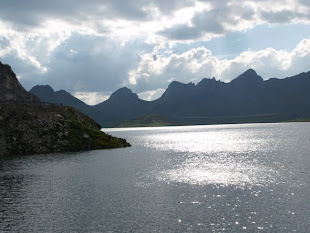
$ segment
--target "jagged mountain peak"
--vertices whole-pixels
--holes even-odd
[[[64,94],[72,95],[70,93],[65,90],[60,90],[58,91],[57,92],[57,93]]]
[[[54,91],[52,87],[48,85],[37,85],[33,87],[30,91],[31,92],[36,92],[40,91],[38,92],[54,93]]]
[[[250,69],[240,75],[235,79],[231,81],[231,86],[241,88],[247,90],[260,88],[262,85],[264,81],[262,77],[257,74],[253,69]]]
[[[39,97],[42,102],[51,103],[61,104],[75,107],[82,111],[86,108],[88,107],[84,102],[71,95],[70,93],[64,90],[54,91],[54,90],[51,86],[47,85],[38,85],[33,87],[29,92]]]
[[[240,75],[235,79],[232,81],[236,81],[251,80],[256,80],[263,81],[262,77],[257,74],[255,70],[251,69],[248,69],[248,70],[244,72],[244,73]]]
[[[212,79],[204,78],[195,86],[198,87],[203,87],[216,84],[217,83],[221,83],[221,81],[217,81],[214,76]]]
[[[242,74],[241,75],[253,76],[257,76],[257,74],[255,70],[253,69],[249,69],[247,70]]]
[[[179,88],[186,87],[194,87],[195,85],[195,84],[191,82],[186,84],[178,81],[172,81],[169,85],[167,89],[171,88],[175,88],[175,87]]]
[[[172,97],[175,98],[179,98],[177,97],[184,95],[185,97],[187,92],[188,94],[188,91],[194,88],[195,88],[195,84],[191,82],[187,84],[182,83],[177,81],[172,81],[174,82],[171,82],[166,90],[163,94],[160,99],[165,100],[168,98]]]
[[[47,85],[37,85],[33,87],[30,91],[31,93],[36,94],[43,93],[44,95],[51,94],[49,95],[54,94],[64,94],[72,96],[70,93],[65,90],[63,90],[55,91],[51,86]]]
[[[138,99],[138,95],[137,94],[132,92],[129,88],[123,87],[119,89],[118,90],[111,94],[110,99],[123,99],[125,100],[129,98],[130,99]]]

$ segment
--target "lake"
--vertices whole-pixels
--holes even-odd
[[[255,124],[233,125],[167,127],[151,128],[103,129],[111,135],[125,138],[133,145],[129,148],[92,151],[80,153],[26,156],[10,158],[0,158],[0,232],[225,232],[310,232],[310,123],[280,123],[278,124]]]

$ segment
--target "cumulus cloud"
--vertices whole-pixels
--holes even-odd
[[[72,95],[79,99],[83,101],[85,103],[89,105],[94,105],[102,102],[108,99],[110,95],[105,94],[107,93],[99,92],[76,92]]]
[[[250,28],[258,24],[265,23],[285,23],[303,21],[309,21],[309,5],[308,1],[302,0],[297,1],[289,0],[262,0],[258,1],[246,0],[187,0],[183,1],[173,0],[169,1],[161,0],[137,0],[133,1],[113,0],[105,0],[107,1],[95,0],[86,1],[78,0],[70,0],[40,1],[36,0],[20,1],[12,0],[1,3],[0,13],[2,21],[19,31],[30,31],[34,28],[47,27],[51,21],[56,21],[70,26],[70,31],[75,30],[85,31],[107,35],[118,35],[122,29],[126,33],[136,34],[132,31],[146,32],[151,34],[147,36],[161,35],[169,39],[184,40],[204,38],[209,40],[212,36],[221,35],[230,31],[243,30]],[[133,30],[125,30],[128,26]],[[125,23],[125,27],[121,26]]]
[[[261,14],[261,18],[265,21],[266,21],[270,23],[280,23],[284,24],[285,23],[289,23],[296,19],[300,20],[304,20],[306,21],[310,19],[310,17],[308,14],[295,12],[291,10],[285,9],[281,11],[263,11]]]
[[[303,8],[301,3],[289,0],[281,0],[241,1],[223,1],[201,0],[201,2],[208,3],[212,6],[210,8],[202,11],[197,11],[189,23],[173,25],[171,27],[167,27],[158,33],[171,40],[196,40],[201,39],[208,40],[213,37],[226,34],[233,31],[241,31],[246,30],[260,24],[267,23],[278,23],[283,24],[287,23],[310,22],[309,11],[309,6],[305,5]]]
[[[61,19],[72,23],[76,23],[87,20],[95,20],[96,18],[104,15],[105,18],[120,18],[137,20],[140,19],[144,19],[148,17],[141,6],[145,5],[143,0],[131,1],[112,0],[108,1],[92,0],[87,1],[77,0],[68,0],[64,1],[60,0],[48,1],[45,0],[41,1],[36,0],[20,1],[13,0],[11,1],[2,2],[0,10],[1,18],[13,24],[17,27],[21,26],[25,29],[38,26],[47,20],[53,18]]]
[[[36,0],[19,1],[13,0],[11,1],[5,1],[1,3],[0,14],[2,20],[19,30],[26,31],[39,27],[44,27],[51,20],[58,20],[79,28],[86,27],[90,27],[95,30],[102,32],[109,32],[118,29],[113,26],[113,22],[125,20],[135,22],[145,22],[153,20],[156,20],[163,15],[168,15],[172,14],[176,11],[185,7],[189,7],[195,5],[195,0],[186,0],[181,2],[177,0],[166,1],[162,0],[137,0],[133,1],[113,0],[108,0],[104,1],[98,0],[91,0],[87,1],[81,0],[58,0],[50,1],[44,0],[40,1]]]
[[[104,37],[100,37],[77,34],[73,34],[56,48],[53,51],[48,57],[48,60],[42,60],[42,63],[48,67],[47,71],[43,73],[37,72],[35,69],[24,71],[20,74],[20,69],[16,69],[17,73],[21,76],[20,82],[28,89],[37,84],[48,84],[57,89],[64,89],[70,92],[111,92],[123,86],[123,82],[127,79],[127,72],[134,67],[135,67],[139,60],[139,56],[138,51],[145,50],[149,47],[145,43],[138,41],[132,41],[123,46],[120,45],[120,41],[114,40]]]
[[[210,50],[203,47],[195,48],[181,54],[162,55],[158,55],[155,61],[151,53],[141,56],[141,60],[137,68],[129,72],[129,77],[128,84],[134,86],[139,91],[148,88],[150,90],[160,88],[166,88],[171,81],[176,80],[187,83],[190,82],[198,83],[204,77],[210,78],[215,77],[223,81],[228,82],[235,78],[246,70],[252,68],[256,70],[260,75],[266,79],[273,77],[283,78],[309,70],[308,62],[310,55],[310,39],[303,39],[292,51],[280,50],[276,50],[272,48],[268,48],[264,50],[256,51],[246,51],[232,59],[220,59],[213,55]]]
[[[164,93],[165,89],[163,88],[158,88],[158,89],[151,91],[147,91],[138,93],[139,98],[144,100],[149,101],[154,100],[160,98],[160,96]]]
[[[160,32],[160,34],[170,39],[181,40],[192,40],[202,38],[209,39],[216,35],[223,35],[223,34],[236,29],[237,26],[239,30],[243,30],[242,25],[246,21],[251,20],[251,13],[253,13],[252,9],[243,10],[246,12],[244,19],[237,19],[233,7],[226,7],[228,6],[218,9],[206,10],[198,13],[193,17],[191,22],[188,26],[188,24],[175,25],[170,28],[164,30]],[[240,12],[240,8],[237,8],[239,14],[241,18],[244,15]]]

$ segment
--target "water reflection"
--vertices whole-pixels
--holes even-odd
[[[236,157],[224,157],[220,156],[216,158],[205,155],[186,159],[183,163],[175,168],[161,172],[158,176],[158,179],[168,182],[179,182],[202,185],[210,184],[229,185],[236,185],[240,186],[249,185],[259,185],[263,184],[266,185],[275,182],[277,178],[277,172],[266,165],[251,162],[244,159],[239,159]]]
[[[243,152],[262,151],[269,149],[268,142],[264,137],[265,135],[258,136],[256,132],[252,130],[221,129],[211,130],[205,127],[204,131],[188,132],[167,132],[160,134],[151,134],[144,137],[145,145],[149,147],[155,147],[162,150],[172,150],[176,152],[201,153],[220,153]]]
[[[171,152],[179,153],[178,162],[174,161],[174,167],[159,172],[155,171],[158,180],[169,182],[178,182],[203,185],[209,184],[236,185],[242,186],[247,185],[266,185],[277,181],[279,170],[275,170],[263,160],[259,158],[274,150],[272,144],[268,139],[273,132],[269,130],[261,131],[259,136],[254,129],[239,127],[241,128],[202,127],[195,131],[188,131],[184,130],[167,132],[167,129],[161,133],[144,135],[144,146],[162,151],[162,153]]]

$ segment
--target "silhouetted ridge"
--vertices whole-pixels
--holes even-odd
[[[50,93],[53,93],[54,91],[52,87],[48,85],[38,85],[34,86],[30,91],[35,92]]]
[[[190,83],[186,84],[176,81],[172,81],[174,82],[171,82],[166,90],[161,97],[161,99],[165,100],[168,98],[178,98],[182,96],[184,96],[184,97],[189,93],[188,91],[195,88],[195,84],[194,83]]]
[[[31,93],[39,97],[42,102],[58,104],[58,105],[71,106],[77,109],[83,113],[91,117],[98,122],[100,122],[101,118],[96,116],[98,116],[98,115],[96,111],[93,107],[86,104],[84,102],[73,96],[68,92],[64,90],[56,91],[52,90],[54,89],[48,85],[37,85],[30,90],[30,94]]]
[[[130,99],[138,99],[138,95],[135,93],[134,93],[129,89],[125,87],[119,89],[118,90],[111,94],[110,99],[123,99],[125,100],[129,98]]]
[[[241,76],[254,77],[258,76],[255,70],[251,69],[248,69],[248,70],[244,72],[244,73],[239,76],[240,77]]]
[[[29,92],[39,97],[42,102],[57,103],[58,103],[58,100],[56,100],[54,94],[55,96],[54,90],[48,85],[36,85],[38,86],[34,86]]]
[[[232,88],[237,88],[236,90],[239,92],[244,92],[242,93],[249,92],[256,92],[260,89],[262,88],[263,82],[264,82],[262,77],[258,75],[257,74],[253,69],[250,69],[248,70],[229,83]]]
[[[250,82],[254,83],[258,83],[263,81],[263,78],[261,76],[257,75],[257,73],[252,69],[250,69],[248,70],[242,74],[240,75],[235,79],[230,82],[232,83],[236,83],[245,82],[250,83]]]
[[[195,87],[195,84],[191,82],[187,84],[176,81],[174,81],[170,83],[167,89],[167,90],[172,89],[185,89],[193,87]]]
[[[152,114],[158,114],[164,117],[169,117],[186,124],[204,124],[227,123],[264,122],[276,122],[310,116],[310,72],[304,73],[283,79],[278,79],[274,78],[264,81],[253,69],[249,69],[227,84],[214,78],[210,79],[203,78],[197,85],[191,83],[185,84],[174,80],[159,99],[150,102],[139,99],[136,93],[125,87],[114,92],[109,99],[95,106],[87,106],[89,111],[85,113],[97,120],[105,127],[115,126],[123,121],[133,119],[140,119],[141,116]]]
[[[53,103],[71,106],[76,108],[85,113],[85,109],[89,106],[85,104],[85,103],[71,95],[71,94],[64,90],[54,91],[53,88],[48,85],[37,85],[30,90],[30,94],[31,93],[39,97],[42,102]]]
[[[224,82],[218,81],[213,77],[214,78],[210,79],[205,78],[200,81],[196,86],[196,89],[202,89],[211,90],[215,89],[221,85],[225,83],[222,83]]]

